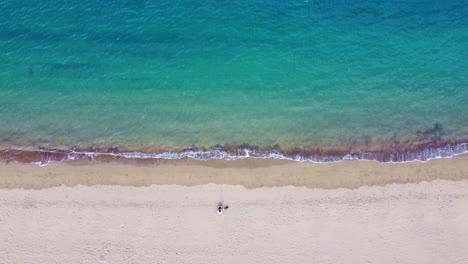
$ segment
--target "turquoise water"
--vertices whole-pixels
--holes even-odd
[[[302,148],[331,150],[356,146],[364,150],[381,150],[391,144],[399,149],[429,142],[466,142],[468,136],[468,2],[464,1],[246,1],[167,1],[123,0],[117,1],[1,0],[0,8],[0,145],[4,147],[103,147],[116,146],[120,149],[148,151],[175,150],[191,146],[204,147],[248,144],[260,147],[278,145],[284,149]]]

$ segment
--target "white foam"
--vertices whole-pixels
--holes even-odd
[[[93,160],[99,156],[108,156],[121,158],[138,159],[152,159],[175,160],[187,158],[198,160],[237,160],[249,158],[256,159],[272,159],[289,160],[299,162],[328,163],[335,162],[340,162],[344,160],[370,160],[387,163],[401,163],[417,161],[422,162],[426,162],[433,159],[440,159],[449,158],[463,154],[468,153],[468,143],[462,143],[454,145],[448,145],[441,147],[433,148],[429,148],[419,151],[411,151],[385,154],[372,152],[352,153],[343,156],[323,155],[313,154],[309,156],[302,156],[298,154],[291,156],[286,156],[278,150],[268,150],[262,151],[255,149],[243,148],[237,150],[235,154],[225,150],[220,149],[204,150],[187,150],[179,152],[169,151],[156,153],[134,152],[115,152],[117,153],[101,152],[79,151],[73,150],[67,153],[67,150],[38,150],[41,154],[41,160],[33,163],[42,167],[54,162],[60,162],[66,160],[73,160],[78,159],[83,156]],[[61,160],[57,161],[52,160],[50,154],[57,153],[65,155]]]

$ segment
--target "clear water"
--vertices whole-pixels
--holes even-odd
[[[370,141],[379,147],[379,142],[413,140],[436,124],[441,124],[437,140],[468,140],[468,1],[407,0],[373,1],[264,1],[248,0],[226,1],[169,1],[121,0],[117,1],[1,0],[0,8],[0,145],[6,147],[116,146],[134,150],[173,150],[189,146],[237,145],[245,143],[261,147],[278,144],[282,148],[332,148]]]

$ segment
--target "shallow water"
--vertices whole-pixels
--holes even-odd
[[[11,1],[0,1],[0,145],[5,147],[90,148],[116,146],[120,149],[156,152],[190,147],[235,146],[247,144],[261,148],[277,145],[282,149],[323,149],[327,151],[341,150],[356,146],[361,150],[382,151],[389,147],[401,151],[427,145],[468,142],[468,3],[461,1],[132,1]]]

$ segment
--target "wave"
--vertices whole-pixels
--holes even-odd
[[[466,153],[468,153],[468,142],[456,142],[454,143],[434,142],[421,144],[416,147],[403,149],[399,150],[394,148],[389,150],[371,151],[354,150],[350,148],[347,150],[334,150],[304,149],[298,148],[286,150],[282,150],[277,146],[266,148],[253,147],[246,144],[238,146],[216,146],[206,149],[192,147],[177,151],[165,151],[154,153],[135,151],[121,151],[117,148],[113,147],[104,151],[100,149],[94,149],[80,150],[76,148],[66,149],[47,149],[45,148],[33,149],[7,148],[0,151],[0,159],[8,163],[32,163],[41,166],[45,166],[52,162],[61,162],[69,160],[81,160],[111,161],[134,160],[176,160],[183,159],[206,160],[234,160],[251,158],[254,159],[274,159],[289,160],[299,162],[312,162],[316,163],[339,162],[345,160],[370,160],[385,163],[399,163],[417,161],[426,162],[432,159],[448,158]]]

